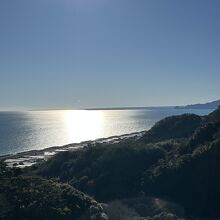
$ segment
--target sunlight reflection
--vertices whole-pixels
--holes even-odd
[[[96,139],[100,137],[102,137],[103,119],[103,114],[101,111],[73,110],[66,110],[68,111],[63,111],[63,118],[65,126],[65,134],[67,139],[69,143],[76,142],[80,142],[85,140],[89,140]]]

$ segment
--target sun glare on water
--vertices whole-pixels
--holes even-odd
[[[63,118],[65,127],[65,131],[66,139],[67,139],[69,143],[76,142],[80,142],[87,139],[88,140],[96,139],[100,137],[102,137],[103,119],[103,114],[101,111],[77,110],[66,110],[68,111],[63,111]]]

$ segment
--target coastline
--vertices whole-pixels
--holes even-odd
[[[143,131],[130,133],[116,136],[112,136],[105,138],[101,138],[94,140],[85,141],[78,143],[73,143],[61,146],[54,146],[39,150],[33,150],[21,152],[13,154],[9,154],[0,156],[0,161],[1,161],[5,162],[8,167],[23,168],[28,167],[26,166],[31,166],[41,161],[45,161],[47,160],[56,154],[60,152],[70,151],[74,151],[82,149],[92,145],[99,144],[112,144],[129,139],[133,139],[136,140],[143,136],[147,131],[145,130]]]

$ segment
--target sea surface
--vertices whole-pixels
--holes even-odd
[[[36,150],[54,146],[60,146],[71,143],[78,143],[84,141],[93,140],[106,137],[131,133],[150,129],[155,123],[166,116],[177,115],[184,113],[193,113],[201,115],[205,115],[211,112],[213,110],[196,110],[165,108],[159,109],[119,110],[61,110],[39,111],[11,112],[0,112],[0,155],[2,155],[32,150]]]

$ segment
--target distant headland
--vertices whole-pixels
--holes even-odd
[[[192,104],[184,106],[176,106],[175,109],[214,109],[218,108],[219,105],[220,107],[220,100],[216,100],[216,101],[209,102],[201,104],[200,103],[198,104]]]

